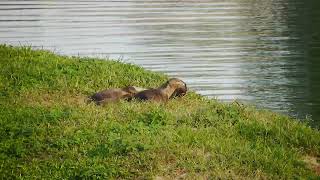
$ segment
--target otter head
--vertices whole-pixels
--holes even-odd
[[[175,90],[172,96],[170,97],[174,97],[176,96],[180,97],[185,95],[187,91],[187,87],[186,83],[181,80],[177,78],[172,78],[168,80],[166,84],[172,88],[175,89]]]
[[[178,88],[176,89],[171,97],[181,97],[185,95],[186,95],[187,91],[187,87],[183,87],[185,88]]]
[[[123,88],[121,88],[122,92],[123,98],[130,101],[134,95],[138,93],[138,92],[135,88],[134,86],[127,86]]]
[[[134,86],[128,86],[121,89],[127,93],[132,94],[136,94],[138,92],[135,88]]]
[[[126,98],[131,98],[136,94],[139,92],[132,86],[128,86],[126,87],[125,87],[121,89],[122,91],[123,96]]]

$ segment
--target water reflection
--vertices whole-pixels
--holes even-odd
[[[74,2],[33,0],[29,1],[0,1],[0,42],[17,45],[26,44],[51,49],[63,54],[121,58],[153,70],[162,72],[185,79],[192,89],[204,95],[217,98],[226,101],[237,99],[254,103],[259,106],[301,117],[311,114],[316,121],[320,116],[320,98],[317,92],[319,88],[318,71],[320,65],[317,59],[320,55],[319,50],[319,13],[315,8],[320,4],[316,1],[303,2],[294,0],[271,0],[267,1],[251,0],[243,0],[217,1],[205,0],[200,2],[191,0],[177,1],[160,0],[152,1],[143,0],[95,1],[78,0]]]

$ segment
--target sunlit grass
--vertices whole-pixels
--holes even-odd
[[[191,92],[184,97],[171,100],[166,104],[147,102],[119,102],[102,107],[87,102],[87,97],[96,91],[111,87],[122,87],[128,85],[147,87],[156,87],[168,78],[164,75],[148,71],[136,66],[113,61],[109,61],[86,58],[59,56],[47,51],[34,51],[26,47],[11,47],[1,44],[0,49],[0,179],[18,178],[33,179],[118,178],[178,178],[197,179],[201,178],[252,179],[270,179],[281,178],[286,179],[316,177],[316,171],[306,162],[305,157],[317,158],[320,154],[320,135],[319,131],[288,117],[237,103],[225,104],[208,99]]]

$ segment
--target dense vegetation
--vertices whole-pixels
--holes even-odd
[[[227,104],[205,98],[190,91],[185,97],[174,99],[165,104],[148,102],[120,102],[101,107],[87,101],[87,96],[99,90],[111,87],[122,87],[126,85],[134,85],[144,87],[156,87],[168,78],[164,75],[151,72],[137,66],[114,61],[109,61],[86,58],[59,56],[47,51],[39,50],[34,51],[26,47],[12,47],[0,44],[0,179],[20,178],[24,179],[101,178],[183,178],[192,179],[216,177],[231,178],[265,178],[269,179],[306,177],[315,178],[319,174],[320,132],[289,117],[243,105],[238,102]]]

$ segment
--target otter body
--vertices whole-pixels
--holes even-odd
[[[133,97],[137,92],[138,94],[138,90],[145,90],[134,86],[127,86],[129,87],[119,88],[113,88],[104,90],[99,92],[92,95],[91,98],[97,105],[100,105],[105,104],[111,102],[115,102],[121,99],[129,99]]]
[[[144,101],[148,100],[160,102],[165,102],[169,100],[169,98],[172,98],[178,96],[182,96],[186,94],[187,90],[187,88],[186,83],[181,80],[176,78],[173,78],[169,80],[164,84],[158,88],[156,89],[149,89],[139,92],[133,96],[135,97],[133,98]]]
[[[161,90],[157,89],[147,89],[149,90],[145,90],[138,93],[134,96],[134,98],[140,100],[144,101],[148,100],[159,101],[167,101],[169,99],[168,95],[162,92]]]
[[[168,81],[158,88],[153,88],[147,89],[139,87],[133,86],[129,86],[122,88],[113,88],[104,90],[94,94],[89,98],[93,101],[98,105],[108,104],[107,103],[119,101],[121,99],[130,100],[133,98],[143,101],[149,100],[154,101],[161,102],[165,102],[169,100],[171,98],[184,96],[187,92],[187,88],[186,83],[181,80],[176,78],[173,78],[168,80]]]

